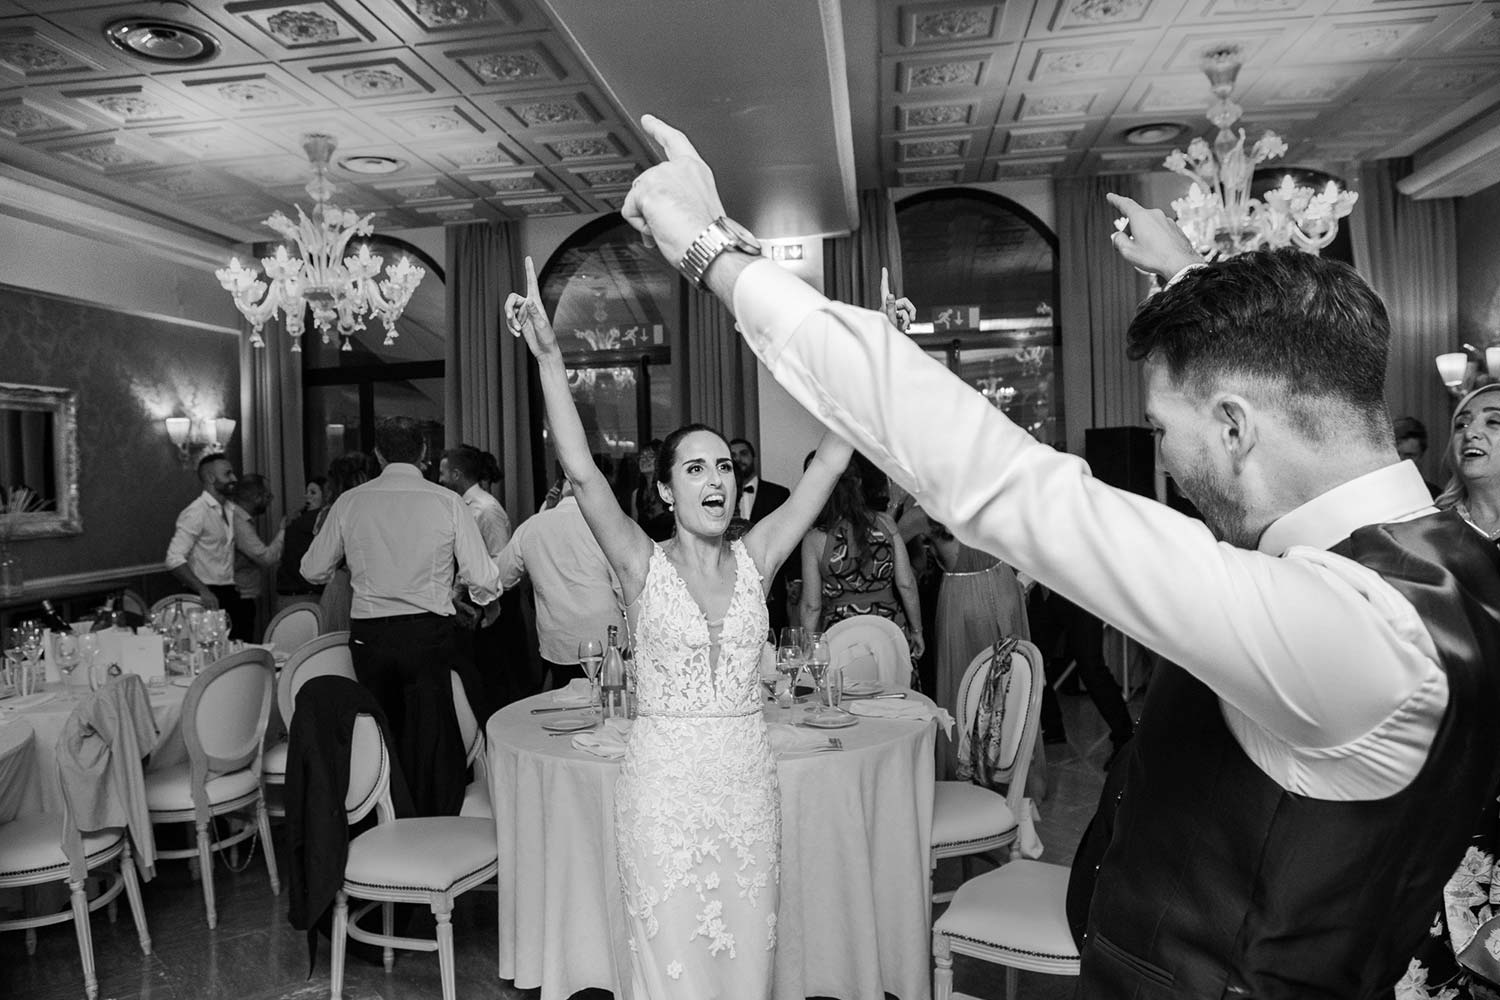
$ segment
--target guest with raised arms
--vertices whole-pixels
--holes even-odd
[[[816,517],[850,455],[850,448],[830,433],[789,499],[732,544],[724,541],[735,498],[735,473],[729,445],[720,434],[698,423],[679,428],[666,438],[657,457],[655,489],[674,517],[675,534],[657,544],[625,513],[593,459],[568,386],[563,356],[540,300],[532,261],[526,258],[527,294],[511,293],[506,304],[507,323],[535,355],[556,449],[581,511],[621,585],[634,638],[638,709],[615,791],[618,861],[630,926],[632,995],[653,998],[769,998],[779,889],[780,812],[776,772],[758,694],[759,662],[768,627],[765,599],[771,580]]]
[[[1500,779],[1500,556],[1457,513],[1436,511],[1416,467],[1397,458],[1383,392],[1391,329],[1383,303],[1350,267],[1296,251],[1253,252],[1204,265],[1166,215],[1111,195],[1129,225],[1111,238],[1126,262],[1172,281],[1139,312],[1129,331],[1131,357],[1146,361],[1147,416],[1158,433],[1161,461],[1207,523],[1094,480],[1084,463],[1038,442],[903,335],[881,314],[832,302],[760,254],[754,236],[727,218],[710,170],[682,133],[649,115],[641,121],[667,159],[637,177],[621,212],[674,265],[729,304],[749,345],[796,400],[879,464],[962,542],[992,553],[1174,662],[1154,677],[1133,746],[1111,774],[1111,790],[1077,855],[1070,894],[1083,930],[1079,995],[1090,997],[1388,997],[1432,924],[1432,909]]]

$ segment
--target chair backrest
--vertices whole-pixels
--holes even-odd
[[[484,737],[475,713],[468,699],[462,680],[456,671],[450,671],[452,693],[457,720],[466,755],[466,765],[472,765],[481,754],[484,747]]]
[[[128,614],[135,615],[149,621],[149,607],[142,596],[132,589],[127,588],[121,591],[120,603],[121,609]]]
[[[322,611],[318,603],[307,601],[289,605],[276,614],[267,625],[261,642],[272,645],[275,651],[289,656],[304,644],[317,637],[322,630]]]
[[[1039,649],[1030,641],[1018,640],[1010,656],[1010,673],[1001,720],[1000,769],[994,776],[1008,782],[1007,799],[1013,810],[1019,807],[1036,742],[1045,677],[1043,659]],[[958,688],[955,715],[959,737],[959,754],[966,754],[984,689],[990,678],[993,647],[985,647],[968,665]]]
[[[151,605],[149,615],[152,619],[160,611],[168,608],[176,602],[180,601],[186,607],[203,607],[203,602],[198,594],[185,592],[166,596]]]
[[[349,646],[349,631],[337,631],[318,636],[298,647],[282,669],[277,686],[277,703],[282,718],[289,730],[294,712],[296,695],[302,684],[312,677],[333,674],[356,680]]]
[[[356,717],[351,736],[349,780],[346,792],[345,807],[348,821],[351,825],[363,819],[373,810],[378,809],[377,822],[384,823],[394,818],[389,789],[390,767],[389,753],[373,715],[361,713]]]
[[[904,633],[894,621],[875,615],[858,615],[837,622],[826,631],[825,636],[830,648],[830,666],[843,669],[845,683],[855,680],[868,680],[890,685],[909,686],[911,665],[910,650]]]
[[[182,729],[189,756],[195,795],[210,772],[227,773],[251,767],[258,772],[275,680],[274,661],[270,651],[253,648],[221,658],[206,668],[189,687],[182,709]]]

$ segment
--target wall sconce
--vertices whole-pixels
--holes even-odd
[[[164,422],[169,440],[178,450],[179,461],[185,469],[193,467],[206,455],[222,453],[231,439],[238,422],[231,418],[215,418],[195,419],[187,417],[167,417]]]
[[[1449,392],[1456,397],[1477,386],[1482,375],[1487,375],[1490,381],[1500,381],[1500,346],[1488,346],[1482,353],[1472,345],[1465,343],[1462,351],[1446,353],[1437,356],[1435,362],[1441,378]]]

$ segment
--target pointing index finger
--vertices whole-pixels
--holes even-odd
[[[533,262],[531,257],[528,254],[525,258],[525,268],[527,283],[527,297],[531,299],[539,299],[539,290]]]
[[[891,298],[891,293],[889,281],[889,273],[887,267],[882,267],[881,274],[881,288],[880,292],[882,304]]]
[[[1146,211],[1139,203],[1128,197],[1110,192],[1106,194],[1106,198],[1112,206],[1123,213],[1133,221],[1137,217]]]
[[[685,134],[653,115],[648,114],[641,117],[641,125],[646,132],[661,148],[667,160],[701,159],[694,146]]]

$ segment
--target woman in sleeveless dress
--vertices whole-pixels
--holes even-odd
[[[766,592],[774,574],[812,522],[848,459],[850,448],[829,435],[788,501],[732,544],[723,537],[732,516],[735,482],[729,448],[722,436],[699,424],[678,429],[664,441],[658,456],[655,489],[674,517],[675,536],[656,544],[621,508],[605,477],[595,468],[568,385],[562,356],[540,301],[531,259],[526,258],[527,296],[511,293],[506,304],[507,323],[536,356],[553,442],[588,524],[620,581],[635,642],[637,713],[616,787],[617,858],[630,934],[632,992],[638,1000],[729,998],[760,1000],[770,997],[779,893],[780,796],[759,695],[759,659],[768,631]]]

